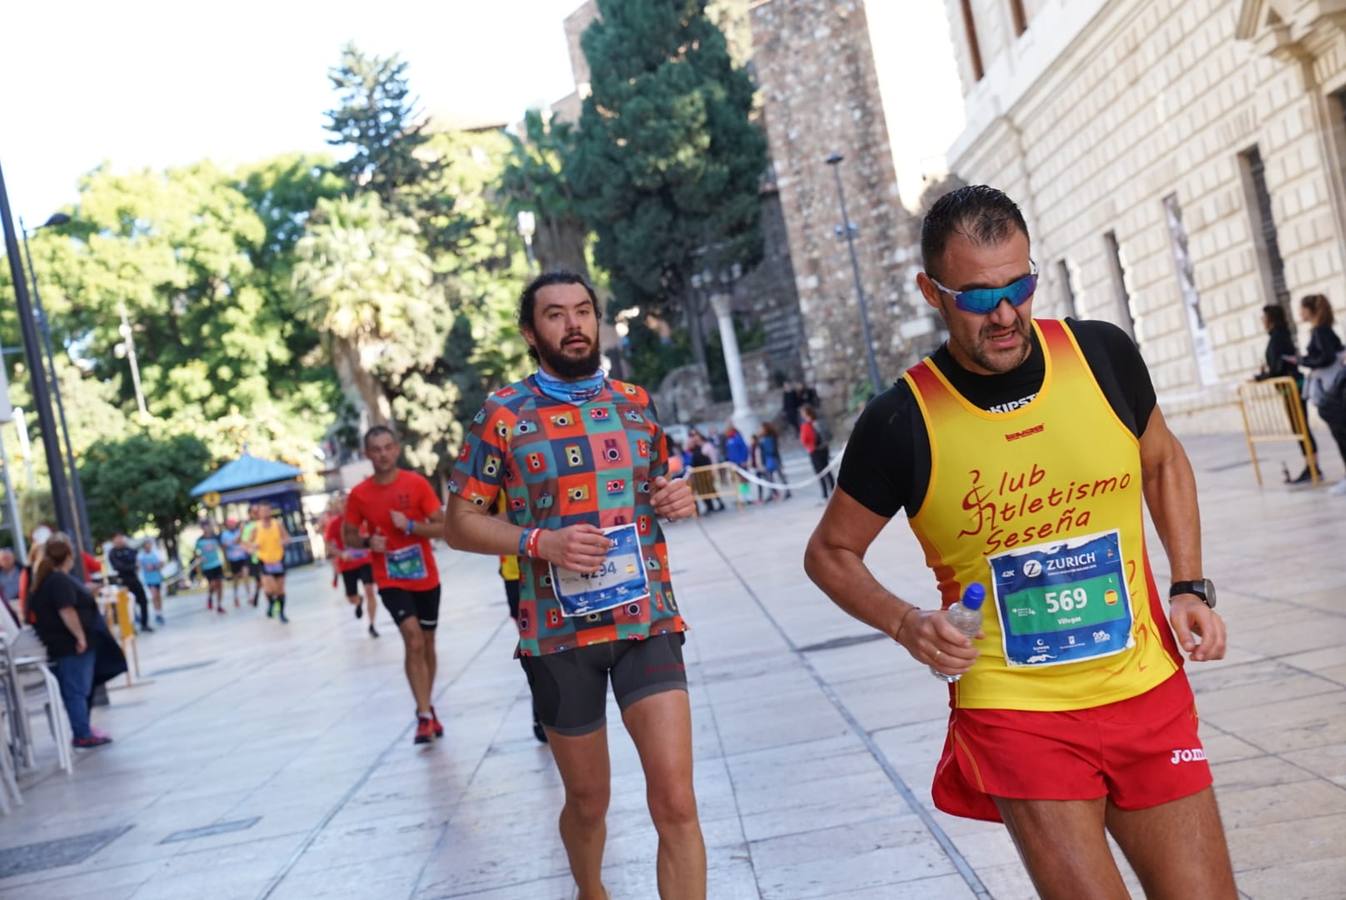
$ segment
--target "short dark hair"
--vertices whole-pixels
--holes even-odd
[[[394,429],[387,425],[378,424],[371,427],[364,433],[362,445],[367,449],[370,441],[375,437],[386,434],[391,437],[395,442],[400,444],[400,438]]]
[[[1288,329],[1288,321],[1286,312],[1283,306],[1276,304],[1263,306],[1262,310],[1263,314],[1272,324],[1275,327]]]
[[[593,287],[583,275],[567,270],[552,270],[536,276],[524,289],[520,297],[517,322],[521,330],[525,327],[534,328],[534,317],[537,293],[544,287],[565,284],[575,284],[583,287],[592,303],[596,317],[601,311],[601,306]],[[535,350],[530,346],[527,353],[535,362],[538,358]]]
[[[943,195],[936,201],[924,218],[921,231],[921,247],[924,267],[927,273],[936,274],[936,266],[944,252],[950,236],[958,232],[978,246],[999,244],[1009,238],[1016,228],[1027,237],[1028,229],[1019,207],[1002,191],[986,185],[971,185],[958,188]]]

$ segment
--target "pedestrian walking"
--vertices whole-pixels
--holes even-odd
[[[918,662],[951,681],[948,735],[932,786],[935,806],[952,815],[1005,823],[1039,895],[1047,899],[1128,895],[1107,839],[1111,833],[1150,897],[1238,897],[1184,663],[1222,659],[1227,637],[1203,563],[1195,477],[1184,450],[1165,424],[1144,362],[1128,334],[1108,323],[1031,318],[1037,278],[1024,219],[1010,197],[987,186],[971,186],[940,197],[923,221],[920,291],[943,319],[949,339],[864,409],[846,449],[838,488],[806,548],[805,570],[839,607],[898,642]],[[864,562],[873,541],[898,510],[905,510],[937,581],[933,609],[897,596],[879,583]],[[944,612],[974,584],[987,596],[980,633],[968,638]],[[1175,579],[1164,596],[1150,575],[1143,511],[1148,504]]]
[[[763,422],[754,438],[754,467],[760,479],[773,483],[787,484],[783,471],[779,442],[779,435],[774,425],[769,422]],[[758,489],[759,501],[764,499],[768,502],[777,499],[778,492],[774,489],[769,489],[759,485]],[[784,492],[784,500],[792,497],[788,486]]]
[[[672,588],[668,553],[658,518],[685,518],[696,510],[688,484],[667,479],[666,443],[648,394],[640,387],[607,378],[600,368],[599,305],[593,290],[580,275],[552,271],[533,280],[521,295],[518,322],[539,370],[525,379],[492,393],[474,420],[451,478],[447,538],[456,550],[495,555],[518,554],[522,569],[518,650],[566,793],[559,826],[580,898],[606,898],[601,869],[611,788],[605,712],[609,679],[644,769],[648,807],[659,837],[657,868],[661,896],[705,898],[706,859],[693,788],[691,718],[682,653],[684,625]],[[508,523],[490,515],[501,492],[508,495]]]

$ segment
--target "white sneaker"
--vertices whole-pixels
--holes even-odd
[[[1329,489],[1329,494],[1336,496],[1346,496],[1346,478],[1345,478]]]

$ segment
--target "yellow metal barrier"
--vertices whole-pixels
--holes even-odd
[[[1295,443],[1300,446],[1315,485],[1321,481],[1316,456],[1309,442],[1309,432],[1296,381],[1288,376],[1240,384],[1239,396],[1248,447],[1259,487],[1263,484],[1257,452],[1257,445],[1265,443]]]
[[[738,506],[743,506],[743,498],[738,487],[742,480],[731,463],[717,463],[706,466],[689,467],[687,471],[694,498],[698,504],[702,501],[714,498],[722,500],[730,499]]]
[[[140,678],[137,643],[129,592],[123,587],[104,589],[102,606],[105,619],[112,619],[108,623],[128,660],[128,668],[126,674],[127,686],[133,686],[135,678]],[[106,597],[110,591],[113,595],[110,601]]]

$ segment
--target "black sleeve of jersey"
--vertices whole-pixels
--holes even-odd
[[[1117,326],[1105,321],[1080,321],[1068,319],[1069,324],[1096,379],[1117,416],[1138,439],[1142,436],[1157,402],[1153,385],[1146,365],[1138,349],[1129,336]]]
[[[876,515],[889,519],[905,507],[911,515],[923,498],[929,481],[930,455],[928,436],[917,404],[907,383],[899,381],[871,401],[862,412],[846,446],[838,477],[838,486]]]

